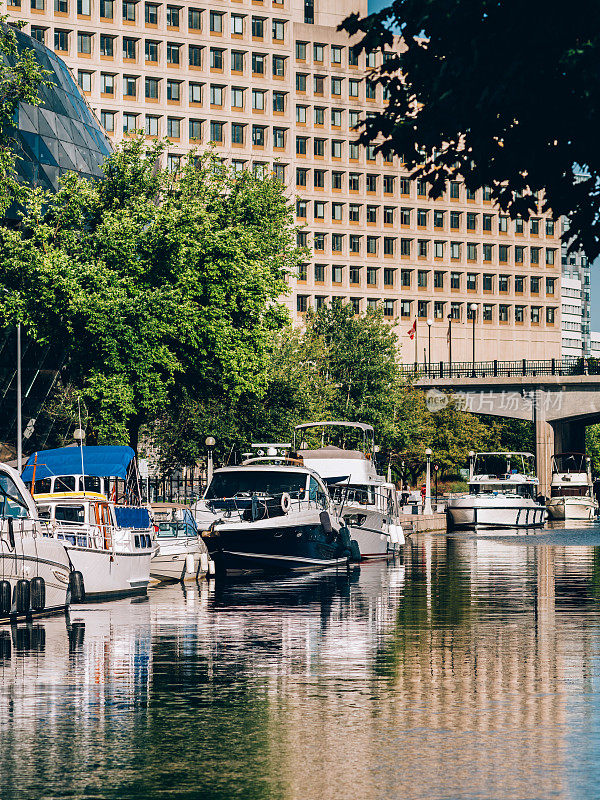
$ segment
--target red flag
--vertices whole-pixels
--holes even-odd
[[[408,332],[409,337],[412,341],[414,339],[416,332],[416,327],[417,323],[416,318],[412,326]]]

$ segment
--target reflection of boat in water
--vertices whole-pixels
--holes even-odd
[[[553,456],[552,464],[551,496],[547,502],[548,513],[553,519],[562,520],[592,520],[597,512],[597,506],[593,493],[593,484],[591,476],[591,462],[589,457],[579,453],[564,453]]]
[[[94,599],[145,592],[150,578],[150,560],[155,544],[148,510],[141,503],[134,451],[128,447],[67,447],[33,453],[22,474],[32,487],[40,518],[46,521],[47,531],[65,546],[75,569],[82,574],[85,598]]]
[[[5,464],[0,464],[0,621],[15,621],[31,615],[39,616],[62,611],[68,606],[68,594],[71,568],[65,548],[60,542],[42,535],[42,529],[38,521],[35,503],[17,471]]]
[[[375,462],[376,451],[373,426],[361,423],[330,421],[299,425],[294,430],[293,455],[319,474],[328,484],[338,513],[342,514],[351,536],[358,544],[362,558],[372,558],[383,557],[400,551],[405,539],[399,517],[399,509],[395,486],[377,473]]]
[[[539,483],[533,469],[534,455],[527,453],[486,452],[471,455],[470,462],[469,493],[450,497],[448,501],[447,509],[454,527],[485,528],[522,528],[542,526],[546,517],[546,509],[536,498]]]

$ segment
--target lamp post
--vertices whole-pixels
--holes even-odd
[[[435,493],[436,505],[437,507],[438,499],[438,476],[439,466],[436,462],[433,466],[435,481]]]
[[[469,306],[472,313],[472,320],[473,324],[472,331],[472,377],[476,377],[475,358],[475,328],[477,308],[477,304],[473,303]]]
[[[429,318],[427,319],[428,333],[428,377],[431,377],[431,331],[433,323],[433,319]]]
[[[207,487],[211,483],[213,475],[213,453],[216,442],[215,438],[209,435],[205,440],[205,445],[207,448]]]
[[[448,318],[448,335],[447,333],[448,341],[449,370],[450,377],[452,377],[452,319],[452,314],[450,313],[447,318]]]
[[[431,460],[432,450],[428,447],[425,452],[426,456],[426,488],[425,501],[423,511],[423,515],[431,515],[433,512],[431,502]]]
[[[16,439],[17,461],[17,468],[20,475],[22,471],[23,466],[22,461],[22,373],[21,340],[21,324],[19,320],[16,324],[16,419]],[[12,294],[9,290],[1,286],[3,293]]]
[[[469,453],[469,481],[473,481],[474,470],[474,466],[475,452],[471,450]]]

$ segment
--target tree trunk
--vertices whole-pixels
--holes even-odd
[[[127,426],[129,437],[129,444],[135,453],[136,459],[138,455],[139,437],[140,428],[142,423],[142,419],[136,416],[129,419]]]

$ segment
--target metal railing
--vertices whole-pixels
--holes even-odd
[[[329,503],[327,497],[319,493],[315,497],[301,498],[290,496],[289,512],[283,510],[282,497],[289,494],[288,492],[270,494],[254,493],[248,496],[236,496],[229,498],[213,498],[204,502],[214,514],[223,513],[224,518],[231,518],[234,514],[247,521],[257,521],[283,515],[293,511],[297,512],[310,509],[327,510]]]
[[[455,362],[451,364],[446,362],[418,363],[402,364],[400,368],[402,375],[418,379],[431,378],[478,378],[511,377],[561,376],[578,375],[600,375],[600,359],[594,358],[586,358],[569,357],[560,359],[538,360],[524,359],[513,361],[504,361],[496,360],[476,362]]]

